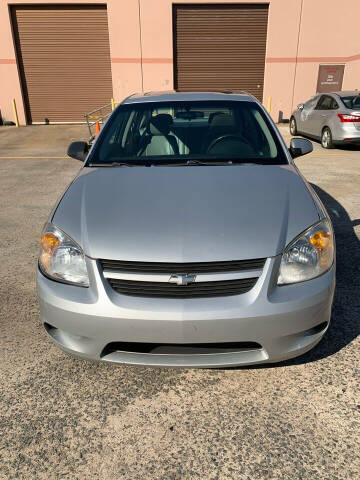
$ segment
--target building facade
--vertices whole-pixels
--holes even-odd
[[[106,1],[2,0],[0,7],[0,108],[3,120],[14,120],[12,100],[16,101],[20,124],[38,123],[75,122],[83,120],[83,114],[110,101],[112,97],[119,101],[133,92],[170,89],[189,90],[207,89],[234,90],[247,90],[258,98],[270,111],[275,121],[288,118],[294,107],[319,91],[350,90],[360,88],[360,37],[358,27],[360,12],[359,0],[274,0],[266,2],[251,0],[245,2],[200,0],[110,0]]]

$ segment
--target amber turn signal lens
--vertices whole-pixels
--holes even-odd
[[[319,254],[319,262],[321,266],[326,266],[329,262],[329,258],[333,255],[332,242],[332,238],[329,232],[323,230],[319,230],[311,236],[309,240],[311,244],[315,247]]]
[[[310,237],[310,242],[317,250],[321,252],[325,250],[331,245],[332,241],[331,236],[329,232],[323,230],[319,230]]]
[[[44,234],[41,239],[41,245],[44,252],[51,253],[60,243],[60,241],[58,237],[54,234],[50,232]]]

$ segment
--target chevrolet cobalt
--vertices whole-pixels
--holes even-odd
[[[80,170],[52,211],[43,229],[37,272],[37,284],[43,325],[50,338],[66,352],[88,359],[151,366],[212,367],[273,363],[303,354],[318,343],[328,328],[335,284],[334,239],[332,226],[324,206],[294,165],[294,158],[312,151],[309,140],[293,138],[288,149],[271,118],[257,100],[248,94],[163,92],[129,96],[115,109],[91,147],[83,142],[71,143],[68,155],[84,162]]]

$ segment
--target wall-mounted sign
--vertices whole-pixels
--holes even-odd
[[[317,93],[325,93],[337,91],[341,91],[342,87],[343,78],[345,65],[319,65],[318,81],[317,86]]]

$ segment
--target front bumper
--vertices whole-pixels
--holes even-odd
[[[274,257],[267,260],[262,274],[253,288],[246,294],[224,297],[188,299],[145,298],[122,295],[114,291],[103,276],[96,261],[88,258],[87,263],[90,280],[90,289],[53,282],[37,271],[37,280],[42,322],[53,341],[68,353],[88,359],[149,366],[188,367],[208,367],[231,366],[276,362],[297,356],[309,350],[319,342],[328,327],[335,284],[335,267],[316,279],[297,284],[278,287],[276,281],[280,257]],[[260,347],[226,353],[211,352],[203,353],[145,353],[116,350],[109,351],[106,347],[114,342],[140,342],[156,344],[220,344],[226,342],[256,342]]]

